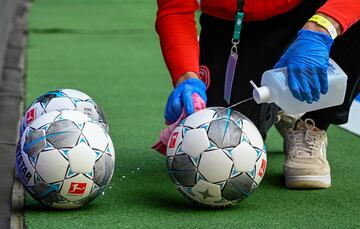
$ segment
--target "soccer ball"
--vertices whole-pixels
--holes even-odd
[[[203,205],[214,207],[223,207],[233,205],[247,197],[257,188],[263,177],[266,169],[267,159],[266,150],[261,136],[258,130],[250,120],[240,113],[229,109],[217,107],[201,110],[189,116],[185,119],[174,129],[167,145],[167,169],[170,177],[180,192],[187,198]]]
[[[67,209],[80,207],[94,199],[101,194],[111,179],[114,170],[115,156],[114,146],[110,137],[103,127],[86,115],[78,111],[66,110],[49,112],[35,119],[25,130],[17,146],[16,161],[16,170],[21,182],[32,197],[45,205],[56,208]]]
[[[26,127],[34,120],[45,113],[58,110],[74,110],[82,112],[100,123],[108,132],[108,127],[105,116],[100,107],[96,104],[94,100],[86,94],[80,91],[72,89],[58,89],[60,90],[51,91],[44,94],[35,99],[31,104],[26,111],[24,116],[21,121],[20,132],[20,136],[21,136]]]

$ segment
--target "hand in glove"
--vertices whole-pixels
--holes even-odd
[[[207,100],[206,93],[206,87],[204,83],[200,80],[196,78],[188,78],[179,84],[172,92],[168,98],[167,103],[165,108],[164,117],[168,124],[174,123],[178,120],[184,109],[186,113],[186,116],[195,112],[194,107],[193,94],[198,94],[205,104]]]
[[[318,101],[320,97],[320,93],[326,94],[328,90],[328,84],[327,71],[329,64],[329,53],[333,40],[327,33],[319,32],[303,29],[298,32],[298,37],[291,45],[276,64],[274,68],[287,67],[288,79],[288,85],[294,97],[301,101],[306,100],[308,104],[314,101]]]

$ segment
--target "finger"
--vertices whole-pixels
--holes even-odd
[[[170,122],[171,120],[169,119],[171,119],[170,115],[171,117],[170,113],[171,105],[172,98],[171,97],[172,94],[171,93],[168,97],[164,111],[164,116],[165,120],[166,120]]]
[[[207,96],[205,90],[196,90],[196,93],[202,98],[206,105],[207,100]]]
[[[165,120],[170,124],[174,123],[175,121],[173,117],[173,114],[171,109],[170,106],[166,106],[165,110],[164,115]]]
[[[314,101],[316,102],[319,101],[320,97],[320,92],[319,88],[320,88],[319,86],[313,87],[311,85],[311,92],[313,100]]]
[[[176,120],[175,121],[174,116],[172,110],[170,106],[166,106],[165,113],[164,112],[164,117],[167,122],[171,124],[175,122]]]
[[[310,85],[308,81],[311,74],[311,73],[307,67],[303,65],[298,65],[300,66],[290,67],[292,70],[291,74],[297,79],[300,92],[302,96],[306,101],[308,103],[312,103],[313,101]]]
[[[181,96],[181,99],[184,106],[185,110],[187,114],[188,115],[192,115],[190,114],[194,113],[194,107],[192,98],[193,90],[184,90]]]
[[[304,75],[299,78],[300,90],[303,97],[309,105],[310,104],[313,102],[313,98],[311,90],[310,84],[307,77]]]
[[[179,113],[179,105],[181,108],[181,102],[180,102],[179,98],[175,98],[171,95],[170,95],[167,102],[165,109],[164,117],[169,123],[173,123],[177,120],[181,113],[181,111]],[[180,107],[180,111],[181,109]]]
[[[317,72],[319,80],[320,86],[320,90],[322,94],[326,94],[328,91],[328,82],[327,69],[323,68],[321,68],[317,70]]]
[[[306,71],[307,76],[309,85],[310,85],[311,92],[313,99],[313,101],[319,101],[320,97],[320,86],[319,77],[316,69],[311,68]]]
[[[310,86],[311,88],[311,90],[312,100],[316,102],[319,101],[320,97],[320,92],[319,88],[315,87],[314,88]]]
[[[293,72],[295,72],[290,68],[288,68],[288,85],[291,92],[293,96],[297,99],[301,101],[304,101],[304,98],[301,93],[301,89],[296,76]]]
[[[171,112],[173,120],[174,120],[174,122],[179,118],[182,112],[183,104],[180,97],[177,97],[173,99],[171,108],[172,112]]]

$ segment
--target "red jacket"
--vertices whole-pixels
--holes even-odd
[[[156,22],[156,29],[159,35],[162,50],[165,61],[172,77],[173,83],[183,74],[188,71],[192,72],[199,73],[199,48],[196,25],[194,18],[194,12],[200,8],[206,14],[228,20],[233,20],[236,10],[237,0],[157,0],[158,6],[158,10]],[[252,21],[261,21],[286,12],[297,6],[302,0],[256,0],[252,1],[245,1],[244,9],[245,15],[245,20]],[[359,0],[329,0],[317,11],[330,16],[338,21],[342,27],[342,32],[346,31],[349,27],[360,19],[360,5]]]

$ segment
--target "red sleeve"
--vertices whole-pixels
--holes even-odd
[[[342,32],[345,32],[349,27],[355,23],[360,20],[360,5],[359,0],[329,0],[317,11],[323,13],[333,18],[340,24],[342,28]]]
[[[197,38],[197,32],[194,12],[195,13],[199,6],[196,0],[157,0],[158,5],[158,9],[156,23],[156,30],[159,35],[162,52],[167,66],[169,70],[174,84],[180,76],[186,72],[194,72],[199,74],[199,44]]]

